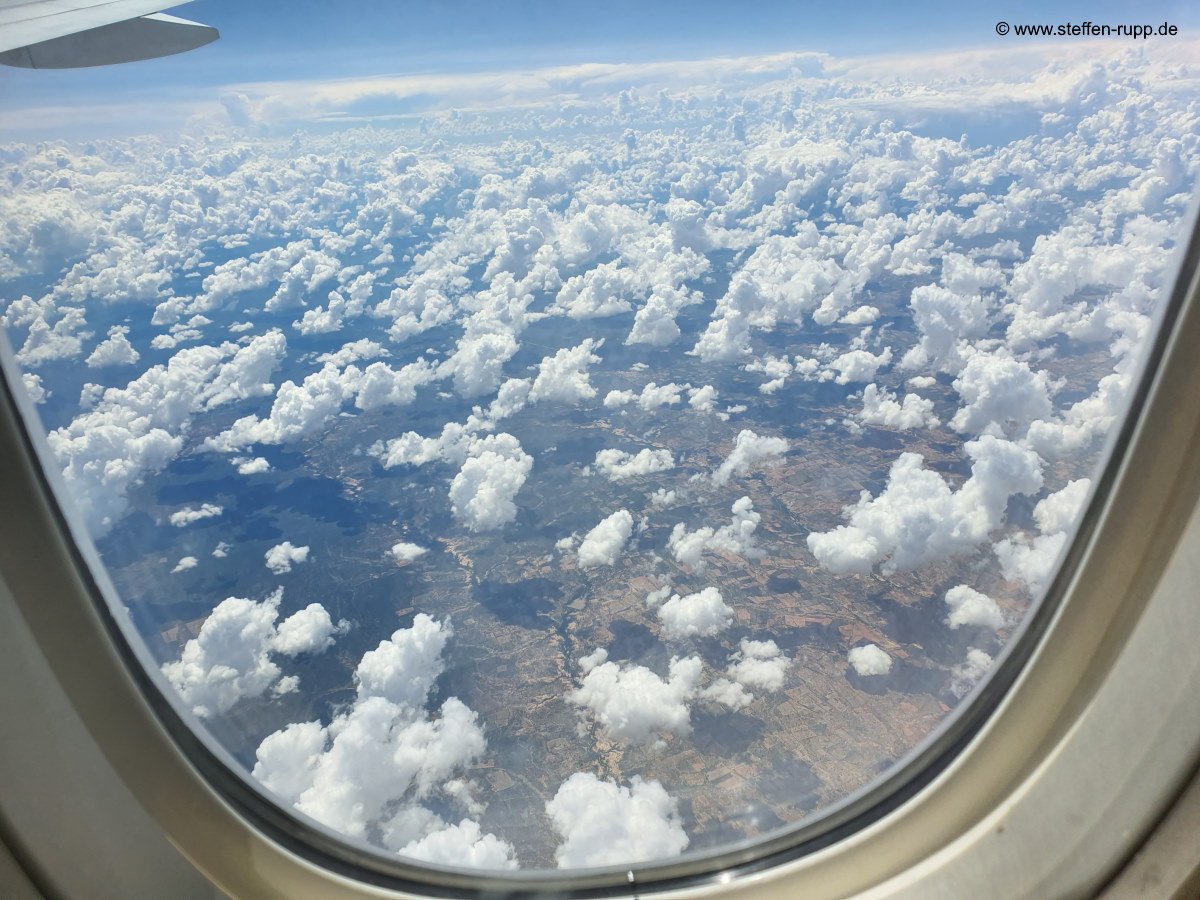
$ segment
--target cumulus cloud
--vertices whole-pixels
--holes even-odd
[[[733,611],[724,601],[718,589],[710,586],[698,592],[687,595],[674,594],[657,608],[657,613],[662,626],[663,636],[669,640],[679,640],[694,636],[712,636],[726,629],[732,622]],[[647,598],[648,605],[656,605],[659,598],[657,591]]]
[[[219,516],[223,513],[223,507],[216,504],[204,503],[199,508],[185,507],[170,514],[169,518],[170,524],[176,527],[184,527],[197,521]]]
[[[707,526],[689,532],[682,523],[676,523],[669,537],[667,546],[676,560],[700,572],[705,568],[704,553],[721,553],[751,558],[761,555],[755,546],[754,533],[761,520],[761,515],[753,510],[752,502],[747,495],[735,502],[731,508],[732,518],[729,524],[714,528]]]
[[[965,585],[959,584],[946,592],[944,599],[949,611],[945,620],[951,629],[956,629],[965,625],[986,627],[995,630],[1003,627],[1005,623],[1003,613],[994,599]]]
[[[267,568],[274,574],[284,574],[291,571],[293,564],[298,564],[307,561],[310,549],[308,546],[297,547],[292,545],[290,541],[285,541],[268,549],[264,555]]]
[[[758,462],[785,453],[788,448],[787,440],[779,437],[761,436],[748,429],[743,429],[737,436],[734,447],[724,461],[714,472],[712,478],[715,485],[725,485],[733,475],[744,476],[749,472],[751,466]]]
[[[199,564],[196,557],[192,556],[183,556],[177,563],[171,571],[171,574],[176,574],[195,567]]]
[[[126,326],[112,326],[108,332],[108,338],[96,346],[86,360],[86,364],[93,368],[118,365],[133,365],[140,359],[140,355],[133,347],[126,336],[130,329]]]
[[[622,509],[605,518],[585,535],[578,549],[578,557],[579,565],[584,568],[604,565],[615,565],[632,532],[633,522],[632,515],[626,510]]]
[[[859,676],[871,676],[884,675],[890,672],[893,664],[892,658],[876,644],[867,644],[850,650],[848,654],[848,662]]]
[[[826,372],[838,384],[844,385],[853,382],[867,382],[875,378],[879,369],[889,364],[892,358],[892,351],[890,347],[878,354],[873,354],[864,349],[855,349],[840,355],[830,362]]]
[[[679,855],[688,845],[689,839],[682,826],[677,805],[658,781],[633,777],[628,786],[601,780],[592,774],[579,772],[569,777],[546,804],[546,812],[561,840],[555,852],[558,868],[584,868],[667,859]]]
[[[271,657],[272,651],[292,655],[299,652],[320,652],[332,644],[333,627],[326,610],[314,603],[275,626],[283,589],[279,589],[262,601],[231,597],[221,602],[204,622],[197,637],[185,645],[180,660],[164,664],[162,670],[167,679],[194,713],[203,718],[225,713],[241,699],[259,697],[279,679],[281,671]]]
[[[773,692],[782,688],[786,672],[791,662],[773,640],[758,641],[742,638],[739,651],[732,655],[727,673],[732,679],[742,685]]]
[[[902,402],[896,401],[896,395],[871,383],[865,388],[863,394],[863,408],[856,418],[864,424],[877,425],[904,430],[927,426],[936,427],[940,422],[933,413],[933,402],[912,393],[905,394]]]
[[[530,387],[529,398],[531,402],[554,401],[570,404],[575,404],[596,396],[596,389],[590,384],[588,367],[599,362],[601,358],[594,352],[603,346],[604,341],[588,338],[575,347],[558,350],[554,355],[544,358],[538,368],[538,374]]]
[[[974,352],[953,384],[964,404],[949,422],[950,426],[960,432],[973,434],[992,433],[1006,436],[1021,437],[1031,421],[1048,417],[1053,409],[1049,397],[1050,389],[1046,374],[1032,370],[1027,363],[1000,354]]]
[[[406,542],[400,542],[393,545],[389,551],[395,560],[401,563],[407,563],[413,561],[429,552],[428,549],[412,543]]]
[[[969,648],[963,663],[955,666],[951,671],[951,678],[949,688],[952,694],[957,697],[965,696],[983,677],[992,667],[993,659],[989,654],[979,648]]]
[[[373,840],[394,851],[428,861],[443,862],[453,855],[455,863],[500,868],[513,868],[517,861],[511,845],[481,831],[469,818],[450,826],[425,804],[430,800],[455,801],[463,797],[456,780],[461,771],[485,751],[487,744],[475,713],[453,696],[431,712],[426,709],[429,693],[444,667],[443,652],[452,632],[450,626],[418,613],[409,629],[400,629],[363,656],[354,674],[358,689],[353,704],[326,726],[317,721],[294,723],[266,737],[258,747],[253,774],[265,787],[312,818],[348,836]]]
[[[271,466],[268,460],[262,457],[236,457],[231,460],[236,467],[239,474],[244,475],[263,473],[271,470]]]
[[[127,510],[126,491],[149,473],[158,471],[180,453],[194,415],[235,400],[268,394],[272,386],[264,381],[284,354],[285,341],[275,332],[255,338],[239,349],[232,343],[187,348],[176,353],[166,364],[153,366],[125,387],[105,389],[90,409],[47,435],[50,446],[63,469],[63,478],[93,535],[104,535]]]
[[[807,546],[822,566],[837,575],[868,573],[877,562],[886,559],[880,570],[886,575],[969,551],[984,540],[1002,523],[1009,497],[1017,493],[1034,494],[1042,485],[1042,463],[1036,454],[1011,442],[988,435],[963,446],[973,462],[970,478],[955,492],[938,473],[923,468],[920,454],[903,453],[892,466],[886,487],[877,498],[863,491],[858,502],[843,509],[848,523],[827,532],[812,532],[807,539]]]
[[[601,649],[579,661],[583,676],[579,688],[567,693],[566,700],[588,714],[612,739],[626,743],[661,745],[665,743],[658,733],[665,732],[678,736],[689,734],[691,730],[689,706],[701,674],[702,666],[700,657],[672,658],[665,680],[648,668],[637,665],[620,666],[607,660],[607,652]]]
[[[273,649],[288,656],[295,656],[303,653],[312,654],[319,653],[333,645],[335,628],[329,614],[321,604],[313,603],[291,615],[280,624],[272,642]]]
[[[474,532],[495,530],[514,520],[517,512],[514,498],[524,484],[532,465],[532,458],[518,446],[484,450],[466,460],[451,483],[449,494],[453,515]]]
[[[669,450],[645,448],[634,454],[610,448],[599,451],[596,455],[594,464],[596,469],[613,481],[665,471],[675,467],[675,462]]]

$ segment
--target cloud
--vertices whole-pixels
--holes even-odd
[[[965,585],[959,584],[946,592],[944,599],[949,609],[945,622],[953,630],[965,625],[986,627],[994,630],[1004,627],[1005,623],[1003,614],[995,600]]]
[[[437,709],[427,710],[428,695],[445,665],[442,654],[452,633],[450,626],[418,613],[409,629],[400,629],[363,656],[355,673],[357,692],[353,704],[324,727],[319,721],[294,723],[266,737],[258,747],[253,776],[285,802],[344,835],[372,840],[401,854],[439,863],[454,854],[457,863],[499,868],[515,867],[516,859],[511,846],[492,835],[486,835],[468,818],[451,827],[425,805],[427,801],[460,802],[464,793],[455,786],[457,776],[487,749],[476,714],[455,697],[447,698]]]
[[[407,563],[413,561],[429,552],[428,549],[412,543],[404,542],[400,542],[393,545],[389,551],[396,561],[402,563]]]
[[[236,399],[260,395],[271,389],[260,378],[277,364],[284,351],[282,336],[274,333],[255,338],[240,350],[233,344],[185,348],[174,354],[166,364],[153,366],[123,388],[106,388],[90,410],[48,434],[49,445],[63,468],[63,478],[91,533],[97,537],[106,533],[126,511],[125,492],[149,473],[158,471],[182,451],[193,416]]]
[[[688,845],[689,839],[681,824],[676,801],[668,795],[660,782],[633,777],[628,786],[601,780],[591,773],[578,772],[570,776],[546,804],[546,812],[561,840],[554,854],[559,868],[570,869],[663,860],[679,855]]]
[[[948,423],[957,431],[971,434],[992,433],[1008,436],[1021,436],[1030,422],[1048,417],[1052,411],[1047,376],[1041,372],[1034,372],[1027,363],[1000,354],[974,352],[953,385],[965,403]]]
[[[709,586],[698,592],[684,596],[675,593],[657,609],[664,637],[669,640],[679,640],[694,636],[712,636],[722,631],[732,623],[733,611],[724,601],[717,588]],[[648,605],[654,605],[653,594],[647,598]]]
[[[1065,487],[1041,500],[1034,508],[1033,516],[1042,534],[1051,534],[1070,531],[1074,528],[1079,519],[1091,485],[1090,478],[1080,478],[1069,482]]]
[[[874,379],[879,369],[887,365],[892,360],[892,351],[890,347],[879,354],[872,354],[864,349],[851,350],[835,358],[828,366],[827,373],[837,372],[836,376],[830,375],[837,384],[845,385],[854,382],[865,382]]]
[[[108,332],[108,338],[96,346],[92,353],[86,358],[86,364],[92,368],[117,365],[134,365],[141,357],[126,338],[130,328],[123,326],[112,326]]]
[[[575,347],[559,349],[554,355],[544,358],[539,365],[538,374],[531,386],[529,393],[530,402],[555,401],[574,405],[595,396],[597,391],[589,383],[588,366],[600,362],[600,357],[593,352],[602,348],[604,341],[588,338]]]
[[[751,558],[759,557],[762,553],[756,549],[753,535],[761,519],[761,515],[753,510],[752,502],[747,495],[735,502],[731,508],[732,518],[729,524],[715,529],[707,526],[688,533],[683,523],[677,523],[669,536],[667,546],[677,561],[689,566],[698,572],[705,568],[704,553],[721,553]]]
[[[293,564],[298,564],[307,561],[310,548],[306,546],[299,547],[293,546],[288,540],[272,547],[264,554],[267,568],[276,575],[283,574],[290,572]]]
[[[714,484],[719,486],[727,483],[732,475],[745,476],[753,464],[771,457],[781,455],[787,451],[789,445],[785,439],[778,437],[762,437],[747,428],[739,432],[732,450],[712,476]]]
[[[489,449],[469,457],[451,483],[449,495],[453,515],[474,532],[495,530],[514,520],[517,512],[514,498],[524,483],[532,467],[532,457],[522,451],[518,443],[515,448]]]
[[[871,676],[884,675],[890,672],[893,664],[892,658],[876,644],[867,644],[850,650],[848,654],[848,662],[859,676]]]
[[[333,628],[328,615],[320,605],[314,603],[275,626],[283,592],[280,588],[261,602],[232,597],[222,601],[205,620],[197,637],[187,642],[178,661],[163,664],[162,670],[167,679],[196,715],[205,718],[225,713],[241,699],[259,697],[279,679],[282,671],[270,657],[271,653],[320,652],[332,644]]]
[[[672,658],[667,678],[661,678],[648,668],[637,665],[620,666],[607,660],[607,653],[602,649],[579,661],[583,676],[579,688],[566,694],[566,701],[591,715],[611,739],[628,744],[665,744],[658,732],[668,732],[677,736],[689,734],[691,729],[688,701],[693,697],[703,664],[699,657]]]
[[[594,464],[596,469],[612,481],[617,481],[632,477],[647,475],[669,470],[675,467],[675,462],[669,450],[645,448],[634,454],[610,448],[599,451],[596,455]]]
[[[467,818],[454,825],[447,825],[401,847],[398,851],[400,855],[426,862],[448,866],[481,869],[515,869],[519,866],[512,845],[489,833],[485,834],[478,823]]]
[[[621,509],[605,518],[587,533],[578,550],[578,561],[580,566],[585,568],[603,565],[615,565],[632,532],[633,521],[632,516],[627,510]]]
[[[272,644],[275,650],[288,656],[295,656],[302,653],[311,654],[319,653],[333,645],[335,629],[329,614],[321,604],[313,603],[290,616],[279,625]]]
[[[199,564],[196,557],[192,556],[183,556],[171,571],[171,574],[176,574],[195,567]]]
[[[965,696],[991,669],[993,662],[993,658],[983,650],[976,648],[969,648],[963,663],[952,668],[949,689],[954,696],[959,697]]]
[[[758,641],[747,639],[741,639],[739,652],[730,657],[730,665],[727,672],[730,677],[742,685],[773,692],[782,688],[786,672],[791,662],[782,652],[773,640]]]
[[[263,473],[271,470],[271,466],[268,460],[262,457],[236,457],[231,460],[236,467],[239,474],[243,475],[247,475]]]
[[[973,462],[970,478],[954,492],[940,475],[922,467],[923,459],[919,454],[903,453],[891,467],[886,487],[877,498],[863,491],[858,502],[843,509],[849,523],[827,532],[811,532],[806,545],[822,566],[837,575],[866,574],[878,561],[886,559],[880,570],[886,575],[966,552],[985,540],[1002,522],[1010,495],[1035,493],[1042,485],[1042,463],[1036,454],[1011,442],[988,435],[963,446]]]
[[[169,519],[171,525],[177,527],[184,527],[195,522],[221,515],[224,511],[222,506],[216,504],[204,503],[199,508],[185,507],[170,514]]]
[[[877,425],[904,430],[921,427],[936,427],[940,422],[933,413],[933,402],[911,393],[905,395],[902,403],[896,401],[896,395],[872,383],[866,386],[863,395],[863,408],[857,417],[864,424]]]

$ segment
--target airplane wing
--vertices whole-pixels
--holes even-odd
[[[218,30],[209,26],[159,13],[164,7],[177,6],[189,0],[22,0],[0,0],[0,64],[31,68],[69,68],[109,64],[154,58],[190,50],[218,39]]]

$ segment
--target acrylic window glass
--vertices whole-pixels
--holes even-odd
[[[832,23],[810,40],[780,7],[775,30],[714,5],[663,5],[691,22],[678,44],[580,40],[595,9],[535,28],[538,52],[522,54],[519,27],[480,3],[476,22],[426,8],[413,15],[464,51],[406,69],[385,34],[416,47],[392,5],[367,4],[382,26],[360,35],[330,13],[284,35],[228,4],[196,2],[187,12],[222,28],[223,40],[189,56],[85,73],[6,72],[0,226],[3,320],[67,487],[132,621],[185,707],[282,804],[343,834],[408,859],[487,869],[576,868],[672,860],[801,823],[876,778],[929,734],[969,693],[1039,597],[1080,514],[1101,451],[1136,377],[1140,349],[1169,290],[1197,167],[1196,44],[1183,38],[1000,39],[984,21],[938,44],[927,35],[857,53]],[[719,53],[722,31],[739,52]]]

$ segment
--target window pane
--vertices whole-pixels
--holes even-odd
[[[1056,31],[1051,41],[979,18],[935,29],[940,12],[883,14],[860,40],[840,21],[799,20],[791,7],[672,4],[510,10],[483,3],[404,10],[373,3],[354,21],[323,8],[284,33],[251,9],[207,8],[223,40],[193,54],[118,68],[56,73],[7,70],[0,227],[3,320],[74,507],[94,539],[123,606],[187,713],[282,804],[346,837],[412,860],[483,869],[621,867],[719,850],[809,820],[892,769],[965,699],[1041,596],[1082,511],[1106,438],[1121,419],[1188,217],[1197,165],[1196,44],[1167,35]]]

